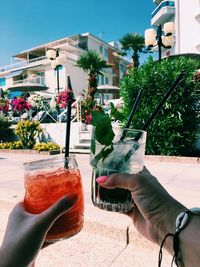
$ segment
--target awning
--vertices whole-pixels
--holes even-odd
[[[5,78],[9,78],[20,75],[23,71],[24,70],[17,70],[19,71],[14,71],[5,76]]]
[[[99,89],[105,89],[106,90],[107,89],[120,90],[120,88],[116,86],[105,84],[101,85],[100,85],[96,88]]]
[[[106,84],[104,85],[99,85],[97,88],[99,93],[119,93],[120,88],[119,87]]]

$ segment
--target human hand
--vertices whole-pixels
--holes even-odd
[[[1,257],[0,267],[25,267],[34,261],[37,255],[42,247],[44,243],[45,238],[48,231],[56,219],[69,209],[76,203],[77,199],[77,195],[72,194],[64,197],[59,200],[53,205],[45,211],[40,214],[31,214],[26,211],[23,203],[18,203],[10,213],[6,231],[4,237],[2,245],[0,249],[0,259]]]
[[[118,174],[120,173],[113,174],[107,177],[106,180],[101,178],[97,178],[97,182],[98,182],[100,186],[108,189],[121,188],[127,189],[131,191],[131,194],[135,203],[135,207],[131,211],[127,213],[132,219],[135,226],[140,233],[146,238],[160,245],[161,242],[166,234],[170,232],[175,233],[175,224],[176,216],[181,212],[186,209],[182,204],[177,201],[171,196],[169,194],[158,181],[145,167],[141,173],[135,174],[127,175],[129,174]],[[172,253],[171,245],[168,250]]]

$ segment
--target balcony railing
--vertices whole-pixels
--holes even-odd
[[[19,68],[26,67],[31,64],[42,60],[46,60],[48,58],[45,56],[41,56],[43,57],[40,57],[33,59],[21,62],[19,62],[8,65],[1,67],[0,68],[0,72],[6,71],[9,70],[17,69]]]
[[[174,1],[163,1],[163,2],[159,4],[157,8],[152,12],[151,17],[153,18],[162,8],[167,7],[175,7],[175,5]]]
[[[15,81],[13,81],[13,86],[18,86],[19,84],[24,85],[22,84],[31,85],[36,85],[45,86],[45,78],[43,77],[37,77],[33,78],[29,78]]]
[[[49,44],[45,47],[51,47],[49,48],[58,47],[64,44],[75,46],[78,46],[78,42],[79,44],[78,40],[76,41],[73,40],[68,38],[66,38],[56,41],[54,41],[50,43],[47,43]]]

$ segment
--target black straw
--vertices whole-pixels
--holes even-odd
[[[73,94],[71,82],[69,74],[67,77],[67,89],[69,94],[68,98],[67,109],[67,114],[66,131],[65,148],[65,160],[69,155],[70,138],[71,119],[71,106],[74,99],[73,98]],[[65,168],[68,168],[68,163],[66,160],[65,164]]]
[[[126,125],[125,126],[123,130],[122,135],[120,139],[120,141],[123,141],[125,137],[127,130],[128,129],[130,125],[134,115],[136,111],[142,96],[143,92],[143,91],[144,90],[140,89],[134,102],[131,112]]]
[[[69,100],[67,106],[67,117],[66,132],[65,148],[65,158],[69,156],[69,150],[70,138],[70,134],[71,118],[71,100]]]
[[[157,107],[150,116],[149,118],[142,128],[143,131],[147,130],[147,129],[155,118],[156,116],[159,112],[164,104],[172,93],[178,86],[183,80],[184,74],[185,76],[185,71],[182,71],[177,78],[174,83],[167,92]],[[133,153],[133,152],[139,148],[139,145],[135,144],[134,145],[129,151],[126,155],[125,158],[126,161],[129,160],[129,159]],[[141,135],[141,133],[137,133],[139,134],[135,137],[135,141],[138,141],[140,139]]]

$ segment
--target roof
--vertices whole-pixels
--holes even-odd
[[[20,57],[20,55],[24,56],[23,55],[29,52],[37,51],[41,51],[42,52],[47,48],[52,46],[56,46],[55,45],[57,42],[59,46],[59,43],[67,41],[73,40],[73,38],[80,35],[81,36],[88,36],[99,41],[100,42],[104,44],[110,48],[117,51],[119,50],[117,49],[105,41],[94,35],[89,32],[87,32],[85,33],[72,35],[67,37],[62,38],[51,41],[47,43],[42,44],[22,51],[17,54],[13,55],[13,57]]]
[[[109,47],[110,48],[114,50],[118,51],[118,49],[111,45],[107,42],[94,35],[89,32],[87,32],[80,35],[83,36],[88,36],[92,37],[92,38],[97,40],[102,43],[103,43]]]

